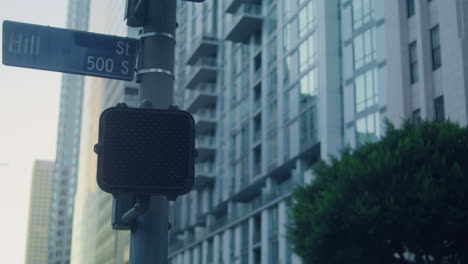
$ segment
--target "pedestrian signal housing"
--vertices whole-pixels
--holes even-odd
[[[195,144],[195,126],[193,117],[187,112],[179,110],[144,109],[121,107],[112,107],[104,111],[101,115],[99,123],[99,141],[94,150],[98,155],[97,180],[99,187],[106,192],[113,193],[128,193],[162,195],[174,198],[190,191],[194,182],[194,160],[196,155]]]

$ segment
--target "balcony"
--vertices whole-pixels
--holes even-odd
[[[198,111],[194,114],[193,115],[195,122],[196,133],[199,134],[205,134],[216,129],[216,112],[213,110],[207,110],[203,109]]]
[[[263,18],[261,12],[261,5],[249,3],[242,3],[239,7],[233,16],[230,27],[229,27],[225,36],[225,40],[229,40],[235,42],[244,42],[249,39],[247,38],[256,32],[261,30]]]
[[[215,167],[213,162],[204,162],[200,163],[196,163],[195,168],[195,180],[194,189],[197,190],[204,188],[204,187],[213,183],[215,175],[214,174],[214,169]]]
[[[214,157],[216,149],[216,141],[214,136],[197,136],[195,141],[198,152],[197,161],[204,161],[210,158]]]
[[[253,179],[252,179],[245,185],[234,194],[231,198],[233,201],[240,202],[244,202],[249,201],[253,197],[260,194],[262,190],[263,187],[265,186],[266,178],[255,178]]]
[[[203,35],[196,38],[188,56],[187,64],[190,65],[194,65],[197,61],[199,59],[203,57],[215,57],[217,53],[217,49],[219,44],[218,40],[216,37],[207,35]]]
[[[225,0],[225,12],[228,13],[235,13],[235,12],[239,7],[241,5],[245,3],[250,3],[261,4],[261,0]]]
[[[187,111],[192,113],[197,111],[198,109],[217,104],[216,103],[217,95],[216,91],[216,87],[214,83],[203,83],[198,85],[196,89],[190,90],[186,90],[185,95],[185,108]]]
[[[195,87],[201,83],[211,82],[215,83],[218,69],[218,64],[217,66],[216,58],[210,57],[203,57],[198,59],[196,63],[192,67],[192,69],[188,71],[188,75],[187,82],[185,86],[187,89],[191,89]]]

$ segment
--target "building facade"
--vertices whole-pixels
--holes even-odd
[[[169,256],[171,264],[203,264],[214,263],[237,264],[301,263],[300,257],[294,255],[286,238],[286,226],[289,220],[286,200],[294,186],[310,183],[314,177],[311,167],[320,159],[326,160],[345,147],[355,147],[378,139],[385,131],[383,120],[387,118],[398,126],[403,119],[455,120],[466,126],[468,118],[468,41],[468,0],[394,0],[221,0],[196,3],[179,1],[175,75],[175,103],[195,116],[198,154],[194,190],[171,204],[171,223]],[[110,226],[111,196],[98,190],[95,181],[95,155],[90,150],[97,140],[97,118],[102,110],[123,100],[136,104],[137,85],[133,83],[89,78],[85,98],[90,109],[84,120],[81,159],[90,161],[81,164],[73,240],[73,263],[125,263],[128,259],[128,232],[111,230]],[[126,3],[95,0],[92,5],[92,29],[101,33],[136,36],[136,30],[127,30],[121,18]]]
[[[178,200],[174,207],[170,252],[171,264],[221,263],[301,263],[292,252],[286,238],[288,215],[285,201],[294,185],[307,183],[314,178],[310,167],[320,158],[326,160],[329,155],[336,155],[343,147],[354,147],[377,140],[385,131],[384,119],[399,126],[404,119],[452,120],[467,125],[467,67],[468,1],[414,0],[383,1],[379,0],[263,0],[227,0],[200,4],[181,3],[178,11],[177,90],[179,94],[185,93],[183,108],[195,115],[199,156],[197,160],[195,189]]]
[[[195,116],[198,152],[195,187],[192,192],[178,199],[174,207],[170,252],[171,263],[302,263],[294,254],[286,238],[286,226],[289,220],[286,202],[294,185],[310,181],[312,177],[310,168],[319,159],[338,152],[344,143],[342,108],[341,30],[340,1],[299,0],[295,1],[254,1],[227,0],[223,1],[207,1],[203,4],[181,3],[178,10],[177,91],[185,90],[184,108]]]
[[[124,102],[131,107],[138,107],[138,87],[136,83],[101,78],[87,77],[85,81],[83,108],[83,125],[81,131],[80,160],[75,207],[71,264],[121,264],[128,263],[130,232],[113,230],[111,224],[112,195],[101,191],[97,185],[96,179],[97,163],[97,156],[93,149],[98,140],[99,120],[100,115],[106,108],[114,106],[118,103]],[[137,37],[137,29],[128,29],[122,18],[125,11],[125,1],[105,0],[90,0],[89,31],[104,34],[122,36]]]
[[[62,78],[62,83],[60,99],[59,122],[59,127],[57,144],[53,199],[51,215],[51,219],[49,247],[49,264],[70,264],[71,238],[72,234],[73,214],[78,169],[81,123],[84,76],[64,74]],[[68,7],[67,28],[86,31],[88,27],[89,7],[89,0],[69,0]]]
[[[52,202],[52,196],[54,177],[54,162],[50,161],[46,161],[36,160],[33,166],[31,186],[29,215],[25,264],[41,264],[48,263],[48,247],[50,235],[49,232],[51,216]]]
[[[385,9],[388,58],[388,80],[389,86],[387,90],[388,98],[388,118],[398,124],[403,116],[415,119],[426,119],[440,121],[446,119],[458,122],[463,125],[468,124],[468,89],[468,0],[443,1],[439,0],[411,0],[403,1],[385,1]]]

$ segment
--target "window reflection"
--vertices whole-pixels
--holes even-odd
[[[316,68],[315,68],[311,70],[305,75],[300,79],[300,103],[301,107],[305,106],[306,105],[310,102],[313,97],[317,95],[317,85]]]
[[[377,113],[373,113],[361,118],[356,121],[356,146],[360,146],[367,142],[375,142],[378,138],[380,134],[380,116],[378,112]]]
[[[372,20],[374,16],[373,0],[353,0],[352,4],[353,20],[353,29],[356,29],[366,24]]]
[[[376,84],[377,76],[377,70],[374,69],[366,72],[360,75],[355,78],[355,100],[356,112],[360,112],[377,104],[378,103],[378,99],[377,82]]]
[[[371,62],[373,62],[376,56],[376,46],[374,34],[374,29],[372,28],[355,37],[353,41],[354,51],[354,69],[358,69]]]

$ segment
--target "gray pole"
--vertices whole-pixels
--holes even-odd
[[[176,17],[176,0],[148,0],[146,8],[148,12],[145,18],[140,49],[142,49],[138,72],[141,82],[139,94],[140,105],[145,101],[151,102],[153,108],[166,109],[172,104],[173,96],[174,74],[175,39]],[[167,264],[168,260],[168,229],[169,203],[166,197],[158,196],[152,196],[147,211],[136,219],[135,224],[131,232],[130,264]]]

